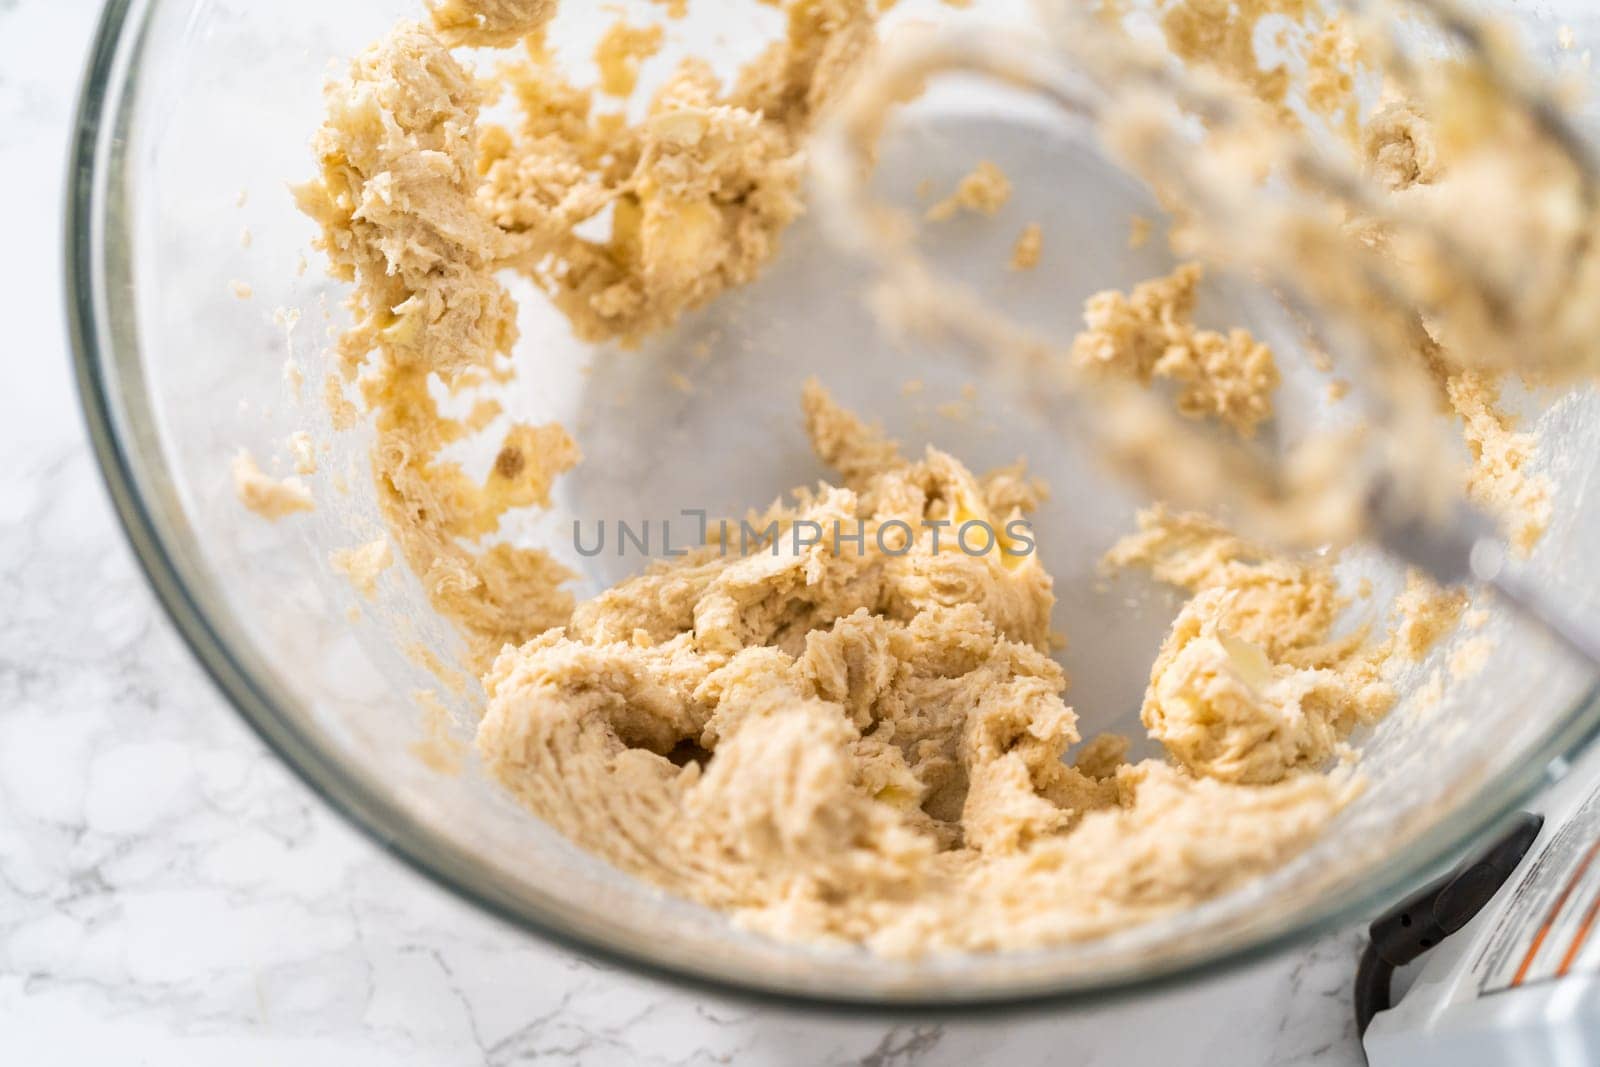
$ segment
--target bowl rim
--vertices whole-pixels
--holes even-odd
[[[119,524],[149,585],[189,651],[249,728],[293,774],[360,834],[416,873],[482,912],[560,948],[654,979],[732,998],[822,1013],[903,1017],[991,1015],[1077,1008],[1159,991],[1237,970],[1384,910],[1454,858],[1539,790],[1558,780],[1600,732],[1600,682],[1573,704],[1523,760],[1488,777],[1472,797],[1438,820],[1410,849],[1374,863],[1365,892],[1341,895],[1328,892],[1292,917],[1264,926],[1226,949],[1140,965],[1099,984],[909,996],[840,990],[828,991],[750,976],[735,978],[706,966],[655,958],[639,946],[569,926],[474,872],[470,857],[348,769],[308,730],[280,710],[271,692],[213,626],[174,558],[172,538],[139,489],[142,458],[117,429],[122,402],[106,370],[118,361],[115,334],[108,327],[108,291],[104,236],[110,224],[108,182],[120,139],[114,136],[135,65],[125,62],[136,52],[153,10],[163,0],[109,0],[100,17],[83,74],[69,146],[64,234],[64,297],[74,373],[88,436]]]

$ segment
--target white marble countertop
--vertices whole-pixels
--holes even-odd
[[[472,910],[398,865],[332,815],[257,742],[200,672],[146,589],[113,518],[84,438],[70,376],[60,302],[59,200],[78,73],[98,10],[94,0],[0,0],[0,179],[10,227],[0,270],[11,384],[0,392],[0,1060],[10,1063],[454,1064],[519,1062],[933,1065],[984,1062],[1104,1064],[1360,1064],[1348,995],[1361,935],[1351,930],[1248,970],[1171,993],[1075,1013],[914,1026],[786,1012],[677,990],[554,950]]]

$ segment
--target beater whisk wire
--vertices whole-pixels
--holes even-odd
[[[1428,298],[1466,295],[1488,324],[1508,334],[1530,309],[1439,224],[1398,208],[1359,167],[1257,118],[1256,102],[1216,77],[1183,68],[1082,16],[1060,33],[1058,44],[1073,66],[1010,34],[926,31],[885,50],[820,133],[812,153],[825,219],[838,241],[875,261],[883,274],[879,305],[902,325],[952,335],[1025,382],[1023,396],[1064,425],[1086,428],[1101,451],[1161,499],[1210,509],[1225,500],[1245,526],[1304,545],[1364,538],[1446,584],[1480,580],[1560,644],[1600,670],[1600,633],[1506,557],[1489,517],[1409,463],[1431,446],[1413,447],[1432,430],[1426,405],[1394,402],[1399,394],[1426,388],[1422,353],[1434,345],[1428,319],[1441,310]],[[1175,192],[1198,229],[1251,212],[1254,245],[1206,250],[1238,259],[1322,313],[1318,334],[1339,329],[1344,370],[1360,369],[1387,440],[1358,433],[1306,442],[1296,455],[1276,460],[1186,423],[1141,387],[1087,377],[1063,351],[931,270],[914,248],[915,225],[906,215],[870,196],[864,176],[890,109],[918,94],[931,77],[955,71],[983,75],[1041,96],[1130,155],[1159,194]],[[1454,0],[1403,0],[1474,57],[1505,103],[1556,146],[1575,172],[1585,217],[1593,215],[1597,171],[1590,147],[1551,94],[1525,77]],[[1207,134],[1258,132],[1265,172],[1277,175],[1270,198],[1260,175],[1221,178],[1183,119],[1197,120]],[[1441,277],[1407,278],[1341,225],[1353,216],[1390,234],[1405,234]],[[1417,77],[1392,34],[1382,60],[1390,70]],[[1284,266],[1284,244],[1318,258],[1315,272]],[[1566,255],[1583,257],[1590,227],[1583,226]],[[1371,16],[1369,0],[1346,0],[1352,13]],[[1317,449],[1338,455],[1338,464],[1319,463]],[[1326,220],[1334,205],[1346,211],[1345,220]]]

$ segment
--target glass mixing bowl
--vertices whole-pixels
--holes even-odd
[[[285,186],[312,174],[307,138],[321,120],[323,76],[420,5],[407,1],[116,0],[108,5],[88,69],[71,170],[68,295],[82,394],[95,446],[121,518],[154,588],[200,660],[252,727],[329,803],[424,875],[520,928],[617,963],[726,990],[837,1005],[952,1007],[1086,999],[1196,976],[1272,952],[1379,909],[1415,885],[1564,768],[1600,724],[1591,678],[1496,612],[1483,627],[1494,645],[1486,670],[1436,704],[1419,696],[1449,648],[1399,680],[1410,700],[1361,742],[1369,786],[1314,846],[1283,869],[1207,904],[1108,938],[1033,952],[888,961],[859,951],[778,944],[737,930],[718,915],[616,873],[519,809],[471,763],[459,774],[439,773],[413,751],[428,728],[414,691],[437,690],[466,742],[481,694],[472,682],[456,694],[421,664],[429,655],[450,663],[461,649],[402,566],[389,569],[370,603],[328,568],[328,551],[369,540],[381,531],[365,470],[368,430],[333,434],[318,400],[328,333],[343,321],[340,288],[326,279]],[[1056,622],[1072,639],[1063,655],[1086,734],[1119,728],[1135,734],[1145,672],[1177,602],[1138,577],[1099,582],[1094,561],[1129,526],[1139,500],[1047,427],[1015,413],[1003,389],[936,344],[899,351],[883,340],[858,296],[869,280],[825,244],[808,218],[785,235],[783,253],[758,283],[729,294],[637,352],[580,345],[535,294],[521,289],[520,377],[506,397],[516,414],[569,425],[586,453],[547,512],[519,517],[507,535],[551,546],[594,591],[639,568],[639,558],[585,558],[570,550],[573,519],[675,516],[686,507],[733,515],[824,474],[805,446],[796,400],[810,373],[913,445],[932,439],[979,469],[1027,455],[1056,492],[1035,523],[1062,598]],[[1023,102],[960,84],[934,91],[893,128],[878,171],[885,194],[914,199],[923,181],[945,190],[981,156],[1001,162],[1017,192],[996,220],[960,220],[927,235],[927,254],[1035,322],[1065,334],[1089,292],[1149,278],[1171,264],[1161,240],[1130,250],[1129,215],[1157,214],[1144,191]],[[1544,410],[1541,464],[1562,486],[1555,518],[1531,564],[1586,609],[1600,608],[1600,496],[1588,491],[1600,470],[1600,401],[1584,392]],[[316,513],[268,525],[235,499],[228,462],[239,447],[282,458],[284,435],[299,428],[324,442]],[[762,3],[711,3],[675,29],[691,50],[734,60],[753,54],[781,17]],[[1274,337],[1288,327],[1248,287],[1211,285],[1202,314]],[[1012,240],[1027,221],[1043,226],[1045,261],[1028,275],[1005,270]],[[1339,563],[1342,580],[1398,588],[1394,566],[1356,551]],[[1289,374],[1282,406],[1315,420],[1324,380]],[[1557,45],[1560,12],[1532,25],[1552,63],[1578,59]],[[1016,4],[940,15],[1004,22],[1025,18]],[[305,371],[307,400],[295,404],[283,368],[290,354]],[[574,9],[577,38],[610,17]],[[1578,3],[1570,18],[1579,34],[1594,21]]]

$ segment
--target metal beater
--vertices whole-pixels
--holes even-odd
[[[1084,429],[1101,453],[1163,501],[1211,510],[1223,504],[1242,528],[1300,547],[1365,539],[1445,585],[1480,581],[1531,622],[1600,671],[1600,626],[1572,612],[1560,594],[1511,557],[1491,518],[1421,462],[1437,429],[1427,418],[1430,381],[1414,352],[1441,318],[1470,329],[1478,363],[1568,379],[1600,371],[1600,352],[1583,301],[1597,212],[1597,165],[1593,148],[1569,117],[1557,91],[1494,28],[1449,0],[1348,0],[1339,7],[1363,28],[1377,70],[1395,83],[1417,91],[1430,75],[1394,29],[1399,13],[1443,38],[1496,121],[1514,123],[1548,149],[1577,223],[1511,274],[1496,271],[1440,223],[1404,209],[1352,160],[1283,123],[1263,121],[1258,103],[1225,78],[1192,69],[1108,26],[1080,0],[1045,0],[1043,21],[1054,31],[1050,47],[1000,31],[923,31],[890,41],[818,137],[812,159],[825,219],[837,240],[882,269],[876,304],[890,326],[953,336],[1025,387],[1019,391],[1056,423]],[[1364,383],[1372,430],[1307,441],[1286,455],[1269,455],[1180,418],[1160,398],[1133,384],[1094,379],[1077,370],[1059,346],[997,313],[969,290],[934,273],[914,249],[914,220],[869,194],[866,179],[874,146],[893,107],[918,95],[930,78],[953,72],[982,75],[1038,95],[1090,130],[1166,203],[1182,206],[1200,254],[1249,271],[1307,322],[1346,376]],[[1331,219],[1364,219],[1406,250],[1405,270]],[[1256,172],[1219,162],[1216,146],[1249,143]],[[1243,235],[1225,223],[1243,216],[1251,220]]]

